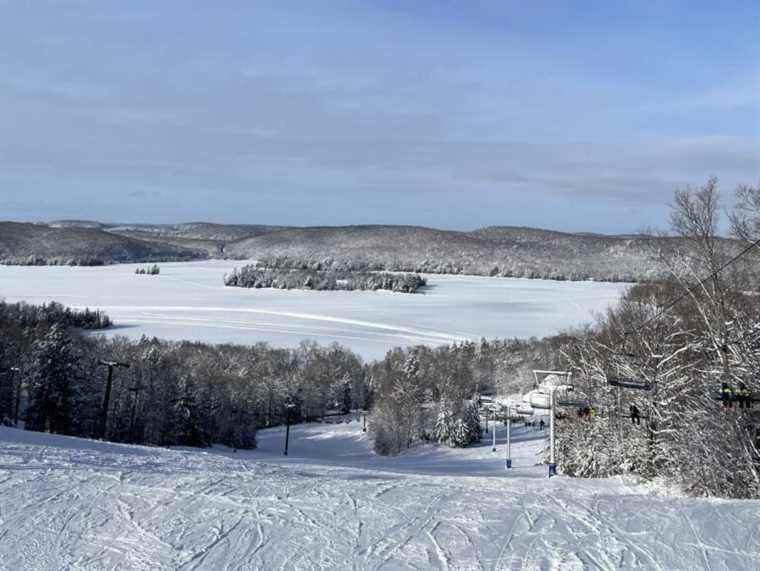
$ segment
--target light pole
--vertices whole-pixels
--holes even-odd
[[[105,392],[102,406],[99,431],[101,439],[105,439],[107,426],[108,415],[108,411],[110,403],[110,398],[112,389],[113,371],[115,367],[130,368],[130,364],[114,361],[100,361],[99,364],[107,367],[108,369]]]

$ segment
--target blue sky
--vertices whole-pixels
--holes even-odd
[[[22,1],[0,0],[0,219],[35,220],[62,218],[160,222],[205,221],[307,225],[390,223],[465,229],[497,224],[538,226],[575,231],[624,232],[664,225],[672,189],[718,176],[728,204],[735,184],[760,182],[760,10],[758,2],[527,2],[507,1],[286,2]]]

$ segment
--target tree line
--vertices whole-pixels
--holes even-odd
[[[369,429],[374,448],[379,454],[395,454],[420,443],[435,442],[450,446],[464,446],[480,438],[476,396],[495,393],[494,378],[509,379],[498,390],[514,390],[546,356],[545,341],[501,340],[459,343],[434,349],[422,346],[390,351],[384,359],[367,364],[351,351],[336,344],[324,347],[308,341],[293,349],[275,349],[264,343],[248,346],[163,341],[145,337],[139,340],[83,335],[81,329],[102,329],[112,323],[104,314],[89,310],[75,311],[56,304],[37,306],[22,304],[0,304],[0,421],[12,424],[17,401],[21,403],[21,418],[27,429],[123,442],[158,445],[255,447],[256,430],[284,423],[289,413],[291,422],[318,420],[327,414],[371,409]],[[130,367],[114,369],[113,384],[103,423],[106,371],[105,362],[120,362]]]
[[[369,395],[364,380],[362,363],[356,355],[336,345],[325,347],[305,342],[295,349],[274,349],[265,344],[244,346],[165,341],[144,337],[139,340],[84,335],[65,320],[21,321],[15,312],[0,313],[0,419],[7,424],[13,420],[15,401],[22,396],[22,419],[27,429],[123,442],[159,445],[209,446],[217,443],[239,448],[254,448],[256,429],[283,423],[287,402],[295,405],[290,417],[293,422],[316,419],[332,411],[346,412],[367,406]],[[115,369],[110,397],[104,410],[106,362],[119,362],[130,366]]]
[[[53,302],[37,305],[31,305],[24,302],[14,303],[8,303],[0,300],[0,323],[12,323],[22,328],[35,328],[39,326],[58,324],[68,327],[74,327],[82,329],[91,329],[95,330],[108,328],[112,325],[112,321],[107,314],[99,310],[92,310],[88,308],[81,310],[72,309],[57,302]]]
[[[247,265],[224,276],[224,282],[226,286],[250,288],[305,289],[319,291],[352,290],[384,290],[402,293],[418,293],[426,284],[426,280],[418,274],[399,274],[383,272],[328,270],[295,267],[289,268],[285,266],[271,267],[262,266],[261,262],[257,265]]]

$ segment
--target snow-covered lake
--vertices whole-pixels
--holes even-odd
[[[544,336],[592,320],[592,312],[602,311],[617,300],[627,285],[595,282],[566,282],[462,276],[427,275],[429,286],[423,294],[401,294],[386,292],[329,292],[258,290],[224,287],[222,276],[245,262],[208,261],[161,264],[160,276],[135,275],[135,264],[91,268],[49,267],[0,267],[0,298],[9,301],[45,302],[55,300],[70,306],[105,309],[118,325],[112,332],[136,338],[144,334],[166,338],[250,344],[264,340],[275,346],[294,346],[306,338],[325,344],[335,341],[350,347],[366,358],[379,358],[391,347],[418,344],[437,345],[468,339]]]

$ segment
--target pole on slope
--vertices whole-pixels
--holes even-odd
[[[289,436],[291,420],[291,416],[292,412],[296,405],[295,404],[289,396],[285,404],[286,416],[286,429],[284,449],[283,455],[286,456],[288,455],[289,441]]]
[[[101,439],[105,439],[107,426],[108,414],[112,389],[113,371],[115,367],[129,368],[130,364],[114,361],[100,361],[99,364],[106,366],[108,371],[107,374],[106,385],[102,407],[100,421],[99,434]]]
[[[555,404],[554,399],[555,389],[552,387],[549,394],[550,400],[550,406],[549,411],[550,417],[549,421],[550,435],[550,460],[548,468],[548,477],[556,476],[555,446]]]
[[[492,437],[492,452],[496,452],[496,416],[495,411],[493,415]]]
[[[284,450],[283,454],[286,456],[288,455],[289,440],[290,424],[290,409],[287,409],[286,416],[286,432]]]
[[[365,432],[367,431],[366,420],[366,418],[367,414],[365,410],[363,413],[363,426],[362,431]]]
[[[511,453],[511,408],[509,405],[507,408],[507,419],[506,428],[507,432],[506,437],[506,447],[505,468],[510,470],[512,466]]]

